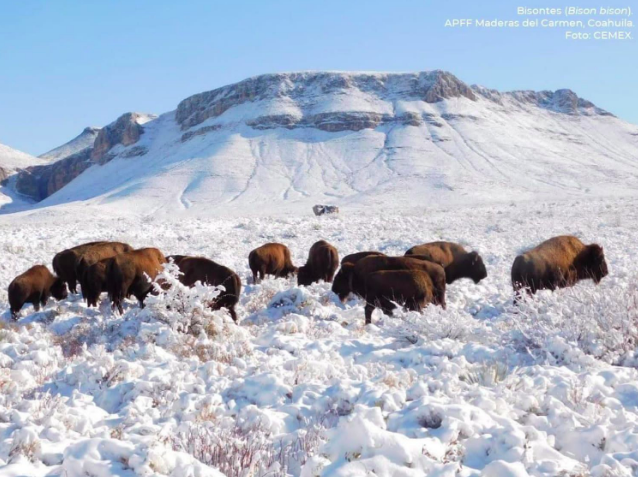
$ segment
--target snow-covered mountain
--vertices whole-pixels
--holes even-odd
[[[82,133],[70,141],[39,156],[42,159],[52,162],[56,161],[77,153],[88,148],[93,147],[96,138],[101,128],[91,127],[86,127],[82,132]]]
[[[0,143],[0,182],[19,170],[44,163],[42,160],[30,155]]]
[[[426,207],[432,204],[546,198],[567,195],[635,194],[638,189],[638,127],[619,119],[568,90],[499,92],[478,86],[468,86],[448,72],[436,71],[415,73],[374,73],[306,72],[262,75],[184,99],[175,110],[156,117],[129,112],[99,132],[92,148],[64,158],[54,164],[19,174],[17,190],[40,201],[41,207],[88,200],[93,204],[141,213],[160,211],[169,214],[188,209],[195,213],[280,212],[317,203],[334,203],[341,206]]]

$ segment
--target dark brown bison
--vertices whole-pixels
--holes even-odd
[[[476,252],[468,252],[459,244],[451,242],[438,241],[415,246],[410,249],[406,252],[405,256],[418,255],[424,258],[439,264],[444,267],[446,274],[446,283],[450,284],[461,278],[470,278],[476,283],[487,277],[487,271],[481,256]]]
[[[15,278],[10,284],[8,288],[8,296],[12,318],[17,320],[17,315],[25,303],[29,303],[33,304],[35,311],[39,311],[41,305],[44,306],[51,295],[57,300],[61,300],[67,297],[67,292],[66,285],[62,279],[52,274],[45,265],[36,265]]]
[[[387,315],[392,316],[393,311],[396,307],[395,303],[399,303],[409,310],[421,311],[428,303],[435,303],[437,291],[431,275],[427,272],[414,269],[410,270],[384,270],[371,273],[366,277],[366,293],[365,320],[366,324],[370,324],[373,311],[377,306]]]
[[[336,248],[324,240],[320,240],[313,244],[310,250],[306,264],[298,269],[298,285],[302,285],[307,286],[320,280],[327,282],[332,282],[336,270],[339,266],[339,260]]]
[[[88,307],[97,306],[99,298],[102,292],[107,292],[107,273],[112,257],[110,258],[106,258],[90,265],[86,270],[84,270],[81,284],[83,297],[85,298]]]
[[[172,258],[182,273],[179,277],[180,282],[186,286],[191,287],[198,281],[204,284],[215,286],[222,286],[226,289],[220,293],[210,305],[213,310],[223,308],[227,308],[233,320],[237,323],[237,316],[235,308],[240,296],[241,290],[241,282],[239,276],[230,269],[211,260],[201,257],[175,256],[169,256],[168,259]]]
[[[58,253],[54,257],[52,262],[53,270],[68,285],[70,293],[77,293],[77,277],[76,268],[79,258],[85,253],[93,249],[102,247],[106,245],[108,247],[113,246],[107,244],[115,244],[119,245],[122,252],[133,250],[129,245],[116,242],[97,241],[76,246]]]
[[[132,251],[133,249],[130,245],[118,242],[105,242],[98,245],[94,245],[78,255],[76,263],[76,277],[82,289],[82,296],[86,299],[84,289],[86,285],[84,281],[84,276],[88,268],[92,265],[102,260],[111,258],[118,254]]]
[[[341,267],[339,271],[335,276],[333,281],[332,290],[339,298],[342,302],[345,301],[348,296],[351,292],[350,285],[350,277],[356,263],[363,258],[370,256],[386,256],[383,253],[374,251],[366,251],[362,252],[359,252],[347,255],[341,260]]]
[[[162,252],[155,248],[144,248],[117,255],[109,260],[107,268],[107,289],[113,308],[117,308],[119,312],[123,313],[122,303],[125,298],[131,295],[135,296],[143,308],[145,298],[152,289],[151,282],[162,269],[166,260]]]
[[[512,285],[518,297],[518,292],[524,288],[530,295],[541,289],[553,290],[571,286],[580,280],[591,279],[597,284],[609,273],[602,246],[595,244],[585,245],[577,238],[573,236],[559,236],[550,239],[515,258],[511,272]]]
[[[273,275],[276,277],[287,277],[292,274],[296,273],[298,269],[292,263],[290,251],[287,246],[279,243],[267,243],[251,251],[249,255],[249,264],[253,277],[253,283],[257,283],[257,276],[261,281],[267,275]]]
[[[369,256],[358,261],[354,266],[349,278],[350,282],[350,288],[352,292],[362,297],[366,297],[366,284],[367,276],[374,272],[388,270],[418,270],[429,274],[433,284],[433,303],[442,306],[445,310],[446,306],[445,294],[446,290],[446,278],[444,269],[439,264],[423,259],[419,256],[407,257]]]

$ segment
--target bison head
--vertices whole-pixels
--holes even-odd
[[[608,275],[608,267],[605,258],[603,248],[597,244],[587,246],[584,266],[586,274],[593,279],[593,280],[597,285],[603,278]]]
[[[476,252],[471,252],[469,255],[470,261],[471,277],[473,281],[477,284],[483,279],[487,277],[487,271],[481,256]]]
[[[315,281],[312,273],[310,267],[306,266],[302,266],[297,269],[298,274],[297,277],[298,285],[309,286]]]
[[[354,267],[352,264],[343,264],[341,268],[338,273],[334,277],[332,286],[332,290],[339,298],[343,302],[346,300],[351,291],[350,280],[351,282],[350,276]]]
[[[57,277],[50,289],[52,296],[57,300],[61,300],[67,298],[68,294],[66,284],[61,278]]]

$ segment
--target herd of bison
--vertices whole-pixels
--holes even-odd
[[[283,277],[297,274],[298,285],[306,286],[319,281],[332,282],[332,290],[342,302],[352,293],[365,299],[365,324],[371,323],[372,312],[377,307],[390,316],[397,303],[408,309],[420,311],[429,303],[446,308],[446,286],[461,278],[468,278],[477,283],[488,275],[482,257],[476,251],[468,252],[460,244],[440,241],[414,246],[402,256],[388,256],[380,252],[368,251],[345,255],[340,264],[337,249],[322,239],[310,248],[306,264],[300,267],[293,265],[289,248],[279,243],[268,243],[251,251],[248,258],[254,284],[268,275]],[[83,244],[57,253],[52,260],[54,276],[45,265],[36,265],[14,279],[8,287],[9,304],[14,320],[25,303],[32,303],[36,311],[52,296],[58,300],[66,298],[69,291],[76,294],[78,282],[88,307],[97,306],[100,295],[106,291],[113,307],[123,314],[122,301],[134,295],[142,306],[146,296],[156,290],[151,283],[161,271],[165,262],[172,261],[180,270],[179,280],[190,288],[197,282],[213,286],[223,286],[223,290],[210,305],[213,309],[227,308],[233,320],[238,321],[235,309],[241,290],[241,280],[234,271],[207,258],[178,255],[165,256],[156,248],[134,249],[126,243],[101,241]],[[532,294],[541,289],[554,289],[573,285],[579,280],[591,278],[598,284],[608,271],[602,247],[596,244],[586,245],[574,236],[557,236],[516,257],[510,273],[516,301],[522,291]]]

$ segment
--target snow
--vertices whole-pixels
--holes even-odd
[[[158,214],[130,216],[79,204],[3,216],[0,306],[0,475],[137,476],[299,475],[304,476],[552,476],[561,475],[630,476],[638,472],[638,290],[635,262],[638,211],[635,198],[594,197],[562,200],[417,207],[398,213],[343,208],[339,216],[314,217],[310,210],[291,216],[250,214],[227,217]],[[166,254],[204,255],[239,272],[244,288],[238,308],[239,324],[234,324],[225,310],[210,312],[202,304],[217,291],[209,288],[179,289],[149,299],[145,310],[128,300],[123,317],[111,313],[106,297],[98,309],[89,309],[74,295],[59,303],[52,301],[38,313],[25,306],[16,324],[9,319],[6,288],[11,279],[35,263],[49,264],[54,253],[71,245],[98,239],[122,240],[136,247],[157,246]],[[430,307],[422,313],[398,311],[392,319],[375,310],[372,325],[364,326],[362,301],[354,298],[341,305],[325,283],[299,288],[294,280],[272,279],[249,285],[248,252],[262,243],[279,240],[290,247],[295,265],[303,263],[310,245],[321,237],[336,246],[341,256],[368,248],[399,255],[415,244],[433,240],[454,240],[482,254],[489,274],[483,282],[458,281],[448,287],[448,310]],[[508,274],[515,255],[550,236],[567,233],[603,245],[611,273],[597,287],[590,281],[553,293],[545,291],[514,308]],[[170,116],[156,119],[172,125]]]
[[[40,155],[39,158],[43,159],[51,163],[67,157],[93,146],[95,140],[100,128],[94,127],[86,127],[82,133],[70,141],[45,153]]]
[[[44,163],[44,161],[28,154],[12,148],[3,144],[0,144],[0,167],[12,172],[18,169],[24,169],[30,166],[42,164]]]

